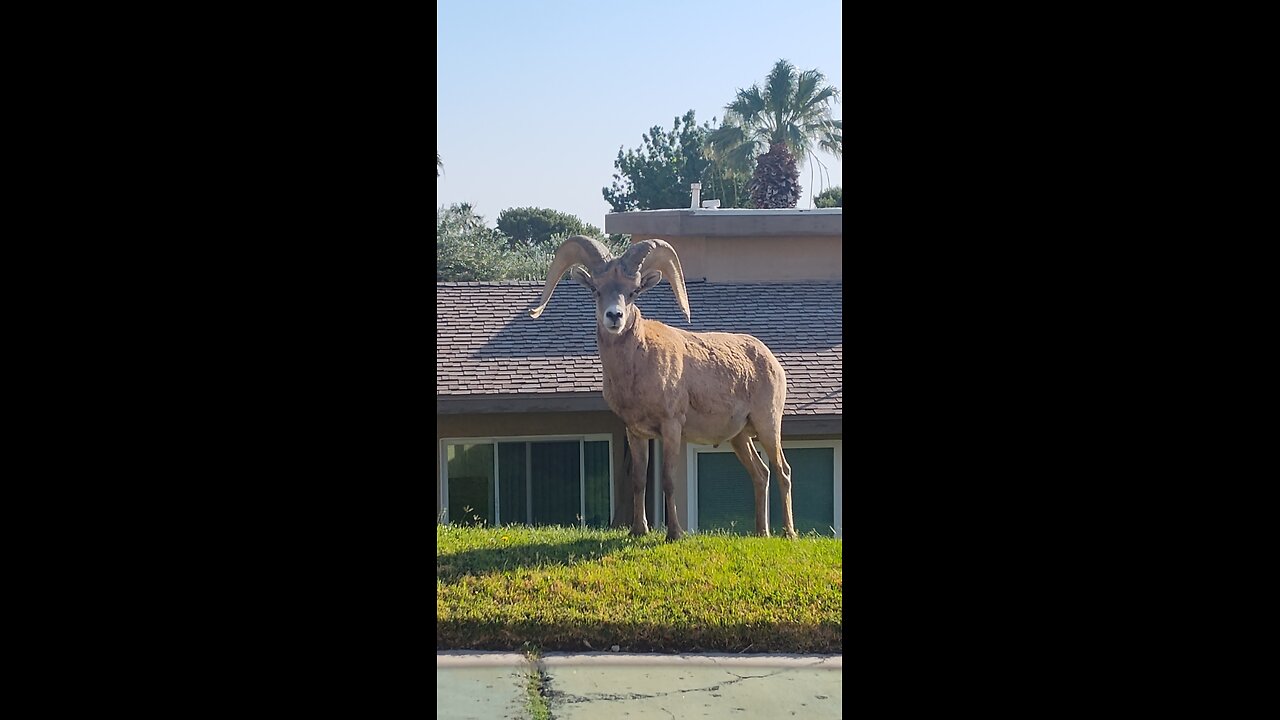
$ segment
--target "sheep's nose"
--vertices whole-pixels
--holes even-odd
[[[608,319],[617,321],[621,319],[622,313],[620,312],[606,311],[605,315]]]

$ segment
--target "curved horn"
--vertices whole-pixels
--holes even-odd
[[[562,275],[574,265],[583,265],[593,272],[597,271],[613,257],[610,251],[601,243],[584,235],[576,235],[566,239],[556,251],[538,306],[529,311],[530,317],[537,318],[542,314]]]
[[[619,260],[628,273],[639,273],[644,269],[659,270],[668,281],[672,288],[679,306],[686,318],[686,322],[690,321],[691,317],[681,265],[674,248],[665,241],[658,239],[650,239],[632,245]]]

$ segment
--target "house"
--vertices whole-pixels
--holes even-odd
[[[604,402],[592,297],[581,285],[565,280],[539,320],[526,315],[539,298],[542,282],[437,283],[437,519],[446,522],[630,525],[632,510],[625,428]],[[685,272],[693,322],[686,324],[666,281],[636,300],[644,315],[684,329],[741,332],[757,336],[775,353],[787,372],[788,394],[783,423],[783,448],[793,472],[793,508],[797,532],[842,533],[842,210],[750,210],[688,209],[607,214],[605,232],[631,234],[633,242],[659,237],[675,247]],[[754,498],[751,481],[726,442],[717,447],[686,445],[675,479],[675,502],[686,530],[754,531]],[[651,441],[647,514],[651,527],[664,524],[660,477],[662,442]],[[770,482],[770,526],[776,532],[781,526],[777,482]]]

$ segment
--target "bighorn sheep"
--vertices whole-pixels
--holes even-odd
[[[603,395],[610,408],[624,422],[630,451],[634,506],[631,533],[639,536],[649,532],[644,509],[649,438],[659,437],[663,440],[662,485],[665,496],[668,541],[683,536],[673,496],[673,475],[686,441],[717,446],[728,439],[754,484],[757,535],[768,536],[768,488],[770,471],[750,441],[758,436],[778,472],[786,536],[795,538],[791,493],[791,470],[781,449],[781,424],[786,392],[785,370],[763,342],[750,335],[719,332],[689,332],[643,317],[633,300],[666,277],[687,322],[691,318],[681,266],[673,246],[657,238],[633,244],[619,259],[598,241],[579,235],[566,239],[555,254],[538,306],[528,311],[533,318],[540,317],[564,272],[572,268],[571,277],[594,293],[597,319],[597,342],[603,369]]]

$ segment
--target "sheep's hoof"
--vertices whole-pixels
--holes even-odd
[[[798,538],[797,533],[793,530],[791,531],[787,531],[784,533],[787,538],[793,540]]]
[[[630,533],[632,536],[639,537],[646,535],[648,531],[647,528],[635,528],[633,527]]]
[[[681,539],[685,534],[681,531],[669,531],[666,538],[667,542],[672,542]]]

